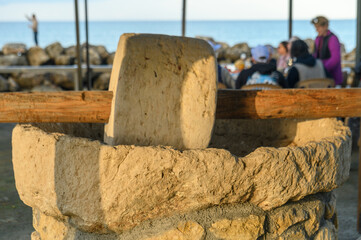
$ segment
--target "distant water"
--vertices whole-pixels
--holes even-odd
[[[276,47],[280,41],[287,40],[288,36],[288,25],[286,20],[267,20],[254,21],[242,20],[240,21],[188,21],[186,27],[186,33],[187,37],[204,36],[212,37],[217,41],[225,42],[232,46],[237,43],[246,42],[251,46],[259,44],[271,44]],[[115,22],[107,21],[95,21],[89,23],[89,42],[96,45],[100,44],[105,46],[109,52],[116,50],[118,40],[120,35],[124,33],[155,33],[171,35],[181,35],[181,21],[119,21]],[[40,46],[44,47],[54,42],[58,41],[65,47],[75,44],[76,39],[75,34],[75,24],[72,22],[40,22],[39,23],[39,35],[38,35]],[[28,22],[0,22],[0,47],[9,42],[20,42],[24,43],[29,47],[34,44],[33,37],[31,30],[28,26]],[[342,43],[344,43],[347,51],[351,51],[355,46],[356,40],[356,20],[335,20],[330,22],[330,28],[339,38]],[[316,34],[314,27],[307,20],[295,20],[293,27],[293,34],[303,38],[315,38]],[[80,41],[85,42],[85,25],[82,21],[80,24]]]

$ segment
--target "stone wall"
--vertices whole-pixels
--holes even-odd
[[[349,129],[335,119],[304,120],[217,120],[210,148],[202,150],[189,150],[181,151],[165,146],[139,146],[129,145],[109,146],[102,143],[102,125],[86,124],[58,124],[18,125],[13,132],[13,161],[17,188],[21,199],[34,209],[34,226],[37,231],[33,235],[33,239],[310,239],[335,239],[337,226],[334,196],[330,192],[346,181],[350,169],[351,135]]]

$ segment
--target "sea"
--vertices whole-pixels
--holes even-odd
[[[248,20],[218,21],[186,21],[186,37],[192,37],[201,36],[212,37],[215,41],[224,42],[232,46],[238,43],[247,42],[251,47],[261,44],[270,44],[276,47],[280,42],[288,39],[288,20]],[[181,36],[181,21],[91,21],[88,23],[89,43],[96,45],[104,45],[110,53],[116,50],[119,37],[124,33],[146,33],[163,34]],[[44,47],[54,42],[59,42],[66,47],[76,44],[75,22],[40,22],[38,32],[39,46]],[[28,22],[0,22],[0,47],[7,43],[23,43],[30,47],[34,45],[33,35]],[[334,32],[345,46],[347,53],[356,47],[356,19],[352,20],[330,20],[330,30]],[[297,36],[303,39],[316,37],[316,32],[313,26],[308,20],[293,20],[293,35]],[[80,43],[85,42],[85,23],[80,21]]]

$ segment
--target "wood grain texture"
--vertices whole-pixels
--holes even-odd
[[[0,93],[0,122],[17,122],[21,123],[38,122],[91,122],[95,123],[102,122],[107,122],[110,114],[110,109],[112,98],[112,92],[106,91],[92,92],[59,92],[37,93]]]
[[[361,117],[361,89],[283,89],[279,90],[218,90],[216,119],[261,119],[284,118],[294,118],[307,119],[329,117]],[[0,93],[0,122],[18,122],[22,123],[31,122],[82,122],[107,123],[109,118],[112,98],[112,92],[106,91],[92,92],[66,92],[44,93]]]
[[[270,90],[250,90],[246,91],[234,90],[219,90],[218,93],[216,119],[261,119],[284,118],[296,118],[305,119],[329,117],[357,117],[361,116],[361,89],[292,89]]]

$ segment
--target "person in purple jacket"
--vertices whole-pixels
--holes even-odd
[[[334,80],[336,85],[341,85],[343,80],[342,76],[341,65],[341,58],[340,43],[336,35],[331,32],[328,28],[329,27],[329,23],[328,19],[322,16],[319,16],[311,20],[311,22],[315,27],[318,35],[315,41],[315,47],[313,55],[316,58],[321,59],[325,68]]]

